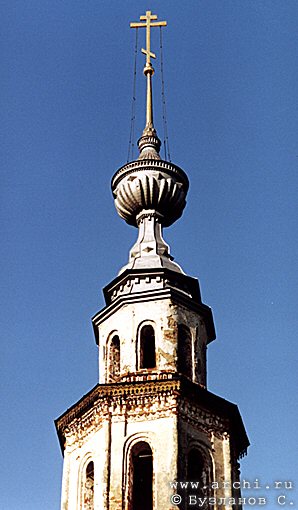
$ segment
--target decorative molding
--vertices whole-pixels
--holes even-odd
[[[122,382],[143,382],[148,381],[165,380],[169,380],[173,379],[176,374],[176,372],[168,370],[158,371],[145,369],[141,369],[136,372],[130,372],[123,375],[118,379]]]
[[[112,182],[112,190],[114,191],[120,181],[125,177],[135,172],[148,171],[163,171],[176,178],[181,179],[185,188],[186,193],[189,187],[189,182],[188,178],[186,174],[181,168],[174,164],[163,160],[150,160],[146,159],[144,160],[137,160],[129,163],[121,167],[116,173],[113,177]]]
[[[206,434],[211,440],[212,433],[217,437],[221,438],[224,433],[229,430],[230,426],[229,420],[222,417],[214,413],[212,413],[203,408],[198,404],[192,402],[186,398],[181,398],[178,409],[179,415],[183,420],[190,425],[194,426],[198,430],[200,430]]]
[[[72,449],[83,444],[87,437],[101,428],[104,422],[109,420],[118,421],[133,421],[156,420],[177,415],[184,421],[202,431],[210,437],[211,433],[222,439],[224,433],[228,433],[235,438],[237,457],[245,452],[248,442],[237,407],[210,393],[196,384],[185,381],[183,377],[175,377],[171,375],[172,379],[137,382],[121,382],[105,385],[98,385],[86,396],[63,415],[55,421],[62,449]]]
[[[110,296],[112,302],[119,297],[128,294],[141,292],[143,293],[152,290],[156,290],[168,288],[173,288],[186,295],[187,297],[192,298],[192,295],[187,282],[182,282],[176,278],[169,279],[168,275],[164,274],[132,274],[128,275],[120,282],[111,289]]]
[[[93,326],[96,342],[99,343],[99,333],[98,329],[101,324],[125,305],[149,301],[165,300],[170,299],[172,305],[182,306],[198,314],[201,319],[205,321],[208,339],[207,344],[216,338],[211,308],[204,304],[201,300],[200,289],[198,280],[189,276],[165,268],[153,269],[142,269],[128,269],[125,271],[104,288],[104,294],[106,306],[95,315],[92,319]]]

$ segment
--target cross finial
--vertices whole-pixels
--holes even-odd
[[[150,31],[151,27],[160,27],[168,25],[166,21],[153,21],[157,19],[157,15],[151,13],[151,11],[146,11],[146,15],[141,15],[140,18],[141,22],[134,22],[130,23],[130,28],[139,28],[146,27],[146,48],[141,50],[146,56],[146,64],[144,68],[144,73],[147,78],[147,84],[146,119],[146,124],[145,129],[143,134],[150,135],[156,135],[156,133],[153,124],[152,91],[151,76],[155,73],[151,63],[151,58],[156,58],[156,56],[151,50],[151,46]]]
[[[145,15],[140,16],[140,20],[146,20],[142,23],[136,22],[130,23],[130,27],[133,28],[146,27],[146,50],[142,48],[142,53],[146,54],[146,67],[152,67],[150,57],[157,58],[155,54],[151,52],[150,43],[150,28],[157,26],[166,26],[168,22],[164,21],[160,21],[152,22],[152,20],[157,20],[157,15],[152,14],[151,11],[146,11]]]

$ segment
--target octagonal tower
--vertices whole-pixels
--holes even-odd
[[[183,170],[169,161],[162,160],[159,153],[160,143],[153,124],[152,91],[152,78],[154,71],[150,59],[156,56],[150,50],[150,28],[156,26],[165,26],[166,22],[156,22],[157,16],[148,11],[131,28],[146,27],[146,62],[144,70],[147,84],[146,113],[146,125],[139,142],[139,158],[120,167],[112,179],[112,190],[117,212],[128,224],[138,228],[138,239],[130,251],[128,262],[113,281],[104,288],[105,307],[92,318],[99,355],[99,384],[55,421],[64,457],[63,481],[61,510],[169,510],[190,508],[195,499],[201,508],[223,508],[219,501],[225,499],[224,509],[240,509],[239,458],[244,455],[249,443],[237,406],[207,391],[206,354],[208,344],[216,338],[211,309],[202,302],[198,280],[185,274],[174,260],[162,235],[163,228],[170,226],[183,214],[189,185],[187,176]],[[190,490],[174,484],[178,481],[195,481],[197,485]]]

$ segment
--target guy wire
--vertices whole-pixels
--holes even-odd
[[[168,160],[167,159],[171,162],[169,143],[167,124],[167,117],[166,106],[165,93],[164,76],[163,55],[162,33],[162,27],[160,27],[160,63],[161,71],[162,93],[162,111],[164,135],[164,142],[165,160]]]
[[[137,57],[138,35],[138,28],[136,28],[136,35],[135,44],[134,57],[133,80],[133,92],[132,96],[131,115],[130,133],[129,140],[128,149],[127,162],[130,162],[130,156],[132,161],[134,157],[135,137],[135,130],[136,108],[136,77]]]

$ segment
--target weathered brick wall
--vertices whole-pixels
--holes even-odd
[[[156,353],[156,367],[157,371],[168,370],[175,371],[179,369],[192,380],[204,386],[206,385],[206,348],[207,338],[205,325],[203,319],[196,313],[180,305],[175,304],[169,299],[165,299],[124,305],[99,325],[99,360],[100,382],[103,383],[115,380],[114,373],[110,373],[115,363],[112,358],[120,360],[120,377],[142,370],[140,361],[141,355],[140,332],[145,325],[151,325],[154,330]],[[111,339],[119,335],[120,343],[120,353],[117,358],[110,345]],[[180,347],[178,347],[178,327],[183,331],[188,331],[188,334],[181,335]],[[183,362],[179,367],[178,355]],[[187,365],[187,369],[182,370],[182,365]]]

